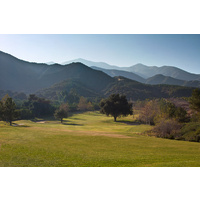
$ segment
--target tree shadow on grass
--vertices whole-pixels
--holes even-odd
[[[68,125],[79,126],[83,126],[83,124],[70,123],[65,122],[61,123],[64,125]]]
[[[79,117],[75,117],[72,119],[77,120],[86,121],[86,119],[78,118]]]
[[[128,121],[118,120],[115,122],[119,123],[123,123],[129,125],[140,125],[142,123],[132,121]]]
[[[72,122],[69,120],[63,120],[62,124],[64,125],[68,125],[79,126],[83,126],[83,124],[80,124]]]

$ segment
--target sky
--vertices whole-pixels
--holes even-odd
[[[174,66],[190,72],[200,74],[200,34],[0,34],[0,50],[10,54],[18,58],[26,61],[42,63],[51,62],[61,63],[67,61],[80,58],[97,62],[104,62],[121,67],[127,67],[139,63],[149,66]]]

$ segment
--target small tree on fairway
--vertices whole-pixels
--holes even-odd
[[[2,119],[9,122],[10,124],[11,125],[12,125],[12,121],[18,117],[19,115],[19,114],[16,110],[16,105],[12,98],[8,96],[7,95],[4,99],[3,97],[3,100],[1,104],[1,111]]]
[[[69,107],[68,104],[63,104],[59,107],[60,108],[56,110],[54,114],[54,117],[61,120],[61,124],[63,122],[63,118],[67,118],[68,116]]]
[[[117,94],[112,94],[112,95],[108,97],[110,98],[104,99],[100,102],[100,112],[107,115],[108,116],[110,115],[114,117],[114,121],[116,121],[117,117],[122,116],[126,116],[130,114],[131,116],[133,113],[132,108],[132,104],[127,102],[126,96]]]

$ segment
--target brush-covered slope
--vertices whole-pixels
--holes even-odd
[[[156,75],[147,79],[146,80],[146,84],[150,84],[154,85],[161,84],[176,85],[184,85],[185,81],[173,78],[169,76],[166,76],[159,74],[157,75]]]
[[[191,87],[195,87],[199,88],[200,86],[200,81],[186,81],[178,79],[173,78],[169,76],[165,76],[160,74],[158,75],[156,75],[147,79],[146,80],[146,84],[156,85],[159,84],[173,85],[182,86]]]
[[[81,83],[77,80],[70,79],[66,81],[62,81],[61,83],[57,83],[48,88],[43,89],[36,92],[36,95],[52,100],[58,100],[61,95],[63,92],[68,94],[72,92],[79,96],[81,96],[89,98],[95,98],[99,96],[100,94],[100,92],[96,92],[96,91],[86,86],[82,83]]]
[[[137,81],[143,83],[145,83],[146,80],[138,75],[134,73],[126,71],[121,70],[109,69],[105,69],[93,66],[91,68],[101,71],[102,71],[112,77],[118,76],[122,76],[129,79]]]
[[[148,98],[160,98],[179,97],[190,97],[194,88],[188,87],[169,85],[152,85],[140,83],[123,77],[114,77],[115,81],[111,84],[103,91],[105,96],[108,96],[113,93],[118,93],[126,95],[129,99],[136,100],[140,99],[140,100]]]

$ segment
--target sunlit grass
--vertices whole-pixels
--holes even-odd
[[[22,120],[14,122],[14,126],[10,126],[0,121],[0,166],[87,166],[200,166],[200,144],[196,143],[155,138],[146,136],[139,134],[152,128],[148,125],[140,125],[134,124],[131,116],[124,118],[119,118],[118,122],[114,122],[113,118],[102,115],[97,112],[86,112],[88,113],[76,114],[64,120],[63,124],[55,120],[45,120],[41,119],[39,123],[28,120]]]

